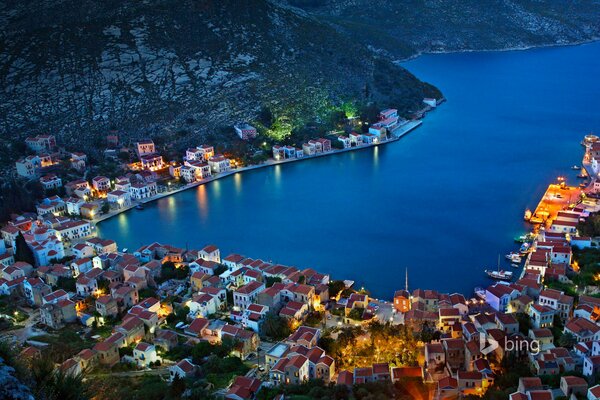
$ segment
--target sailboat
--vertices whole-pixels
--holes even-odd
[[[492,270],[486,269],[485,272],[490,278],[498,280],[509,281],[512,279],[513,273],[509,271],[500,270],[500,255],[498,255],[498,259],[497,270]]]

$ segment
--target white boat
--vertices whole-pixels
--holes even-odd
[[[512,252],[506,255],[505,254],[506,259],[507,259],[513,263],[517,263],[517,264],[521,262],[521,256],[517,253]]]
[[[474,290],[474,292],[476,295],[478,297],[483,300],[485,300],[486,294],[486,290],[480,287],[476,287]]]
[[[485,273],[492,279],[509,281],[512,279],[513,274],[511,271],[507,271],[499,270],[500,271],[492,270],[485,270]]]
[[[498,259],[497,270],[489,270],[487,269],[484,271],[490,278],[498,280],[509,281],[512,279],[513,273],[509,271],[500,270],[500,255],[498,255]]]
[[[581,167],[577,165],[573,165],[571,168],[574,170],[580,170],[581,168]]]
[[[514,268],[518,268],[521,266],[518,264],[513,263],[510,265]]]
[[[527,253],[530,249],[531,244],[527,242],[524,242],[520,248],[519,252],[522,253]]]

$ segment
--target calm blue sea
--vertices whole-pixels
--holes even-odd
[[[404,286],[404,270],[408,267],[410,288],[428,288],[471,295],[475,286],[490,284],[482,269],[496,265],[498,255],[516,249],[511,238],[527,229],[522,220],[524,209],[535,206],[547,184],[561,174],[576,179],[570,167],[581,162],[582,149],[579,143],[584,134],[600,131],[600,42],[579,46],[504,52],[464,53],[422,56],[404,64],[418,77],[439,87],[449,100],[425,118],[423,126],[395,144],[240,174],[155,202],[142,211],[133,210],[100,224],[99,235],[117,240],[119,246],[133,249],[153,241],[197,248],[213,242],[226,254],[232,252],[298,267],[311,267],[331,274],[333,278],[355,280],[358,286],[366,286],[375,297],[391,298],[393,291]]]

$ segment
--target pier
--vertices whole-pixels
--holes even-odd
[[[566,185],[564,181],[558,184],[554,183],[549,185],[538,205],[528,221],[533,224],[547,224],[553,221],[557,216],[558,212],[572,207],[579,201],[582,190],[580,188]]]

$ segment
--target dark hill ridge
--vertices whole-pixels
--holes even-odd
[[[82,2],[71,0],[54,1],[39,0],[22,3],[14,2],[1,8],[0,77],[3,90],[0,99],[1,131],[3,136],[24,135],[33,132],[54,132],[67,144],[90,145],[90,134],[105,133],[112,127],[135,136],[150,134],[168,134],[184,127],[196,132],[193,142],[202,141],[198,136],[243,119],[252,119],[265,103],[277,112],[291,114],[294,120],[310,119],[325,113],[330,102],[343,98],[360,98],[368,94],[372,100],[392,103],[405,112],[418,109],[424,96],[439,96],[437,89],[421,82],[405,70],[384,59],[377,59],[371,51],[311,16],[264,0],[171,1],[167,0]]]
[[[525,0],[426,0],[143,0],[137,1],[11,0],[0,3],[0,132],[3,138],[22,138],[31,133],[57,133],[62,142],[86,151],[93,147],[111,127],[131,137],[162,136],[171,141],[198,143],[206,135],[240,120],[253,118],[264,105],[300,124],[327,115],[331,102],[352,98],[397,107],[405,114],[420,107],[423,97],[440,96],[439,91],[388,60],[424,51],[498,48],[582,41],[598,35],[600,3],[591,1]]]
[[[423,52],[475,50],[491,50],[574,43],[600,38],[600,1],[594,0],[400,0],[282,0],[320,17],[321,21],[326,21],[358,41],[390,53],[394,57],[404,58]]]

